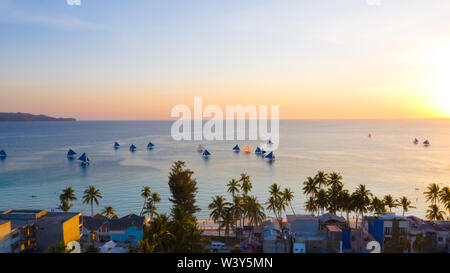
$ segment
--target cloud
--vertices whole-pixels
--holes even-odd
[[[71,6],[75,6],[73,5],[80,6],[81,4],[81,0],[66,0],[67,4]]]
[[[43,25],[64,30],[82,29],[93,30],[106,30],[106,28],[102,25],[81,19],[73,16],[56,14],[48,14],[48,13],[32,11],[21,6],[14,5],[13,2],[5,0],[0,0],[0,24],[36,24]]]

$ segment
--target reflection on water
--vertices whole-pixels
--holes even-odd
[[[203,141],[202,143],[212,154],[209,159],[204,159],[197,149],[199,141],[173,141],[169,134],[171,122],[161,121],[74,122],[64,123],[0,123],[1,148],[7,149],[9,157],[0,160],[0,210],[12,208],[42,208],[51,209],[57,206],[61,190],[68,186],[74,187],[78,199],[74,204],[74,210],[81,210],[89,208],[80,201],[84,190],[88,185],[95,185],[104,196],[96,210],[111,204],[120,216],[133,212],[138,213],[141,206],[140,188],[145,185],[160,193],[162,200],[158,210],[168,212],[171,204],[168,200],[170,194],[167,182],[171,164],[178,160],[186,161],[187,167],[193,170],[198,183],[197,201],[202,210],[198,217],[207,218],[209,214],[207,207],[213,195],[221,194],[229,198],[226,188],[227,181],[239,177],[240,172],[247,172],[253,184],[252,194],[256,195],[262,204],[267,200],[269,185],[275,182],[281,186],[291,188],[295,195],[293,203],[294,210],[303,213],[303,205],[306,199],[301,190],[303,181],[318,170],[340,172],[344,178],[345,187],[351,191],[362,182],[376,195],[392,194],[396,197],[407,195],[417,208],[410,212],[422,217],[427,207],[422,192],[429,183],[438,183],[449,186],[450,168],[450,120],[409,120],[405,121],[281,121],[280,126],[280,147],[275,151],[276,160],[271,162],[260,155],[242,152],[236,153],[231,150],[237,144],[241,147],[250,146],[253,150],[264,143],[257,141]],[[79,154],[86,152],[91,160],[91,165],[83,166],[75,159],[66,159],[69,146]],[[422,142],[426,139],[430,139],[431,147],[411,144],[415,136]],[[151,150],[146,147],[150,139],[157,146]],[[121,148],[115,150],[113,146],[115,140],[122,144]],[[133,142],[138,150],[132,153],[128,148]],[[368,132],[372,132],[372,138],[367,138]]]

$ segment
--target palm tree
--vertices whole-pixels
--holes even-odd
[[[351,195],[348,190],[344,189],[346,190],[342,190],[340,196],[339,200],[340,205],[339,206],[342,211],[346,213],[346,218],[348,223],[349,221],[349,215],[354,208],[354,203]]]
[[[444,207],[449,213],[450,215],[450,188],[448,187],[444,187],[440,190],[439,194],[439,198],[440,202],[444,205]]]
[[[314,216],[316,210],[318,210],[317,203],[316,205],[315,198],[312,196],[310,196],[308,200],[305,203],[305,209],[307,212],[311,212]]]
[[[62,190],[62,192],[59,197],[60,198],[60,202],[59,209],[60,209],[65,212],[67,212],[71,209],[72,205],[69,201],[73,201],[77,199],[75,195],[74,190],[70,187],[66,187],[66,188]]]
[[[167,253],[172,251],[174,240],[175,242],[175,236],[169,231],[170,225],[169,218],[164,214],[160,214],[152,220],[148,228],[144,230],[144,234],[143,238],[139,244],[142,251],[146,253]]]
[[[317,194],[318,190],[318,185],[317,180],[311,177],[307,177],[305,181],[303,183],[304,187],[302,189],[305,195],[311,195],[313,196]]]
[[[99,205],[99,203],[98,199],[101,199],[102,197],[99,190],[94,186],[93,185],[89,185],[89,186],[84,192],[83,200],[83,204],[90,204],[91,208],[91,216],[93,216],[93,203],[95,202],[96,205]]]
[[[289,188],[285,188],[282,194],[285,201],[290,207],[294,215],[295,215],[295,212],[292,206],[292,201],[294,198],[294,194]]]
[[[371,201],[369,208],[370,211],[374,212],[374,215],[380,215],[384,213],[385,211],[385,202],[382,202],[384,201],[378,198],[379,197],[374,196]]]
[[[252,185],[250,181],[250,177],[245,173],[241,173],[241,177],[239,181],[242,183],[241,186],[242,191],[244,196],[247,196],[250,191],[251,191],[252,187]]]
[[[226,207],[223,213],[222,218],[222,223],[221,221],[220,226],[221,230],[223,228],[227,237],[226,238],[226,242],[230,231],[231,230],[235,231],[235,227],[236,221],[232,207]]]
[[[342,208],[340,208],[341,204],[341,199],[343,188],[343,184],[341,183],[335,183],[330,185],[332,186],[327,190],[328,206],[328,211],[332,214],[337,214],[335,213]]]
[[[427,219],[432,220],[442,221],[444,220],[444,216],[445,212],[444,211],[440,211],[438,206],[434,204],[430,205],[428,210],[426,211],[427,213],[426,215]]]
[[[223,220],[225,211],[231,204],[227,202],[226,203],[226,198],[222,196],[216,195],[213,199],[212,197],[212,202],[208,205],[208,209],[211,210],[210,217],[213,219],[214,223],[221,223]],[[220,238],[221,227],[219,224],[219,236]]]
[[[262,221],[265,217],[264,209],[255,196],[249,196],[245,205],[246,216],[251,226],[256,226],[262,223]]]
[[[270,197],[266,203],[267,207],[268,210],[273,212],[278,221],[279,221],[280,227],[282,226],[282,212],[285,211],[286,205],[286,200],[284,200],[283,195],[279,186],[275,183],[269,187],[269,189]]]
[[[239,181],[233,178],[227,185],[228,187],[228,192],[231,193],[232,196],[234,200],[234,198],[239,191],[240,186]]]
[[[328,184],[328,174],[323,171],[318,171],[314,179],[316,180],[317,184],[319,187],[320,189],[323,185],[324,186],[326,187]]]
[[[143,206],[141,210],[141,215],[143,215],[143,212],[145,208],[147,201],[151,194],[151,190],[149,186],[143,186],[141,190],[141,196],[144,200]]]
[[[366,213],[371,202],[370,198],[372,195],[370,191],[371,190],[366,189],[366,187],[364,184],[360,184],[356,189],[352,196],[354,207],[356,214],[356,229],[358,226],[358,220],[360,214],[361,216],[361,220],[364,216],[364,213]]]
[[[423,193],[426,195],[426,201],[428,202],[432,202],[432,204],[437,205],[437,203],[439,200],[439,196],[440,188],[438,184],[434,183],[432,183],[426,188],[429,190]]]
[[[241,182],[242,196],[241,200],[242,206],[243,211],[240,218],[241,232],[243,231],[243,225],[245,221],[247,213],[246,210],[246,203],[248,198],[248,193],[251,192],[252,188],[253,187],[249,176],[245,173],[241,173],[240,176],[241,176],[239,181]]]
[[[389,211],[392,211],[392,208],[394,208],[398,206],[397,202],[396,201],[393,197],[393,196],[389,194],[389,195],[384,196],[383,201],[385,205],[389,208]]]
[[[237,228],[237,222],[239,219],[240,221],[243,214],[244,214],[244,210],[243,206],[242,197],[238,196],[236,196],[233,198],[233,202],[231,208],[231,212],[234,218],[234,223],[235,227],[234,229],[236,237],[237,239],[237,232],[236,234]]]
[[[110,206],[106,206],[101,212],[101,214],[108,218],[110,218],[115,215],[115,210]]]
[[[328,182],[328,186],[332,187],[337,186],[343,186],[342,179],[343,179],[341,175],[338,173],[332,172],[334,173],[329,174]]]
[[[318,209],[322,210],[321,211],[321,213],[322,215],[327,207],[328,207],[329,201],[327,193],[325,189],[320,189],[317,194],[316,197],[315,202],[317,205]]]
[[[159,194],[155,192],[152,192],[148,198],[143,211],[142,214],[143,215],[148,214],[151,220],[152,219],[153,221],[153,216],[156,212],[157,209],[156,204],[160,202],[161,199],[160,198]]]
[[[403,210],[403,217],[407,211],[411,208],[415,208],[415,207],[411,205],[411,201],[405,196],[401,197],[398,201],[398,202],[402,208]]]
[[[60,197],[61,201],[63,199],[69,202],[70,201],[78,200],[77,199],[75,193],[75,192],[72,187],[69,186],[62,190]]]
[[[60,199],[60,205],[57,207],[64,212],[68,212],[70,210],[72,206],[69,202],[64,199]]]

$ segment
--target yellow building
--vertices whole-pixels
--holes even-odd
[[[20,230],[20,245],[21,250],[31,249],[36,247],[38,250],[42,251],[51,246],[57,245],[62,242],[66,245],[71,241],[77,241],[80,239],[82,232],[82,220],[81,213],[77,212],[48,212],[44,210],[9,210],[0,213],[0,220],[10,221],[13,228]]]

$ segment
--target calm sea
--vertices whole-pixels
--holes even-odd
[[[232,178],[237,178],[241,172],[248,172],[253,184],[253,193],[262,202],[266,202],[268,186],[275,182],[294,191],[295,197],[293,204],[296,213],[303,213],[305,197],[301,190],[301,184],[307,176],[314,175],[319,170],[340,172],[344,178],[345,187],[352,190],[360,183],[366,184],[373,193],[379,196],[390,194],[399,197],[404,195],[410,198],[416,207],[409,213],[424,217],[426,206],[422,192],[430,182],[450,186],[450,119],[444,120],[361,121],[280,121],[280,145],[276,153],[277,159],[272,165],[254,154],[235,154],[231,150],[235,144],[255,148],[259,141],[224,141],[202,142],[213,155],[209,160],[204,160],[196,150],[200,142],[190,141],[174,141],[170,135],[171,121],[90,121],[68,122],[0,122],[0,149],[5,149],[9,156],[0,161],[0,210],[14,208],[55,209],[58,205],[58,197],[63,187],[72,186],[78,197],[73,209],[89,212],[89,207],[81,202],[82,191],[90,184],[97,186],[103,195],[96,212],[105,206],[112,206],[120,216],[130,213],[139,213],[143,202],[140,193],[141,186],[148,185],[163,197],[158,209],[166,213],[172,205],[169,201],[168,174],[172,161],[183,160],[195,173],[199,190],[197,197],[198,204],[203,210],[198,214],[199,218],[208,218],[207,206],[213,196],[219,194],[226,195],[226,183]],[[68,160],[65,155],[70,147],[80,154],[86,152],[93,163],[84,169],[76,160]],[[431,146],[415,145],[411,141],[416,137],[420,140],[430,139]],[[146,150],[146,145],[151,140],[157,147],[153,150]],[[133,153],[127,149],[132,142],[139,149]],[[118,141],[122,146],[118,151],[112,148],[114,141]],[[366,136],[372,132],[372,139]]]

